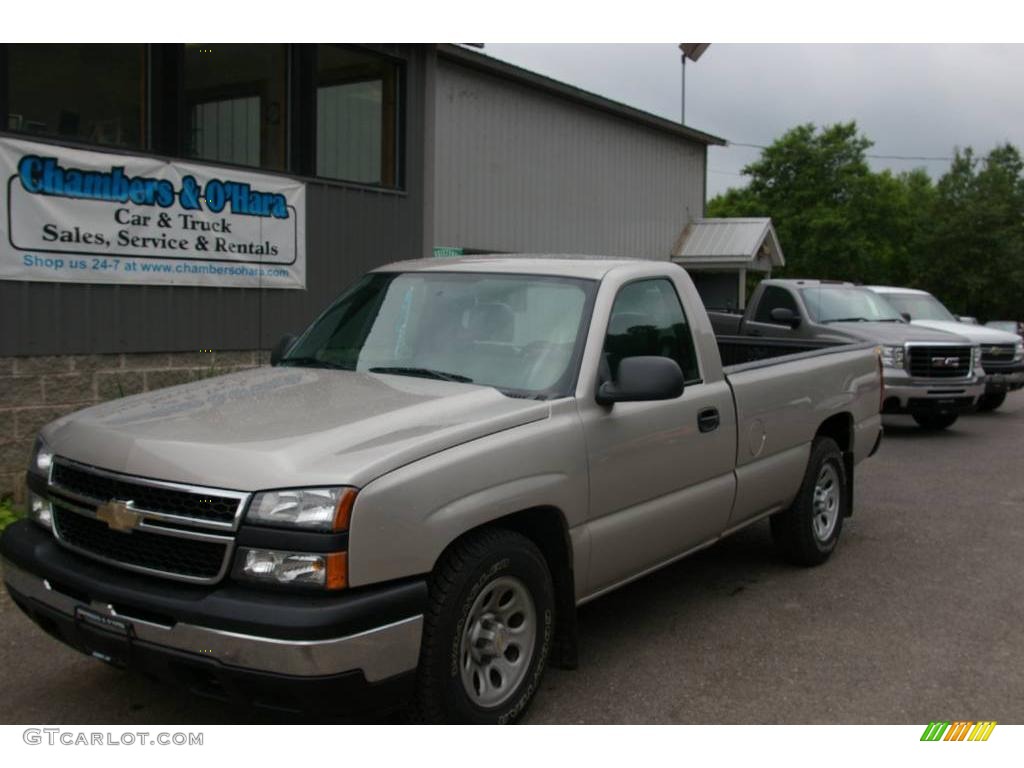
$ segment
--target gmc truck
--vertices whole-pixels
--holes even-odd
[[[973,409],[985,390],[985,373],[981,364],[981,350],[978,344],[949,332],[912,325],[887,301],[869,289],[845,282],[793,279],[767,279],[757,286],[743,315],[718,312],[709,312],[716,333],[797,340],[852,341],[872,342],[881,348],[885,372],[884,414],[910,415],[921,428],[932,430],[944,429],[954,424],[960,414]]]
[[[984,370],[985,391],[976,405],[980,411],[994,411],[1003,404],[1008,392],[1024,388],[1024,341],[1018,334],[972,323],[964,322],[954,315],[933,295],[923,290],[883,286],[868,286],[883,297],[911,324],[957,334],[981,347],[981,365]]]
[[[365,275],[296,338],[285,338],[268,366],[115,400],[58,419],[41,430],[26,476],[28,518],[6,528],[1,543],[4,582],[13,600],[48,634],[104,662],[147,672],[200,694],[262,707],[320,713],[404,702],[419,721],[502,723],[517,719],[535,694],[548,661],[572,668],[576,662],[576,607],[765,518],[784,557],[803,566],[821,565],[833,552],[853,506],[854,468],[879,447],[882,366],[874,344],[717,339],[686,271],[672,263],[586,258],[492,257],[398,262]]]

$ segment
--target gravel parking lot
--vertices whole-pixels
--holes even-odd
[[[927,434],[901,418],[886,422],[887,436],[879,453],[858,470],[855,514],[846,524],[837,554],[823,568],[804,570],[788,567],[775,556],[766,524],[759,524],[718,545],[581,608],[580,669],[572,672],[551,669],[526,721],[534,723],[619,722],[734,723],[924,723],[937,719],[992,719],[1002,723],[1024,723],[1024,579],[1021,575],[1024,525],[1024,393],[1014,393],[999,412],[965,417],[945,433]],[[30,623],[4,594],[0,601],[0,718],[3,722],[96,723],[220,723],[264,721],[270,716],[232,710],[109,668],[59,645]]]

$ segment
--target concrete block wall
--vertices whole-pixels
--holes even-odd
[[[63,415],[104,401],[270,363],[268,351],[217,351],[209,352],[85,355],[0,358],[0,498],[13,494],[17,478],[24,472],[36,434],[43,425]]]

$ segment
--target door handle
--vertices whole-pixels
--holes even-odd
[[[700,432],[704,433],[716,430],[720,424],[720,416],[717,408],[708,408],[699,412],[698,417],[698,425]]]

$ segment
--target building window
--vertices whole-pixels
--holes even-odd
[[[286,167],[286,133],[287,79],[286,46],[274,44],[186,44],[184,58],[184,93],[187,124],[185,156],[211,161],[282,170]]]
[[[398,187],[399,65],[391,60],[371,53],[337,45],[319,45],[317,66],[316,175],[323,177],[389,187]]]
[[[144,45],[122,44],[9,44],[7,48],[8,64],[8,101],[7,130],[126,148],[142,148],[145,144],[146,50]]]

